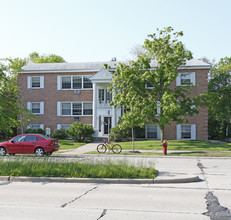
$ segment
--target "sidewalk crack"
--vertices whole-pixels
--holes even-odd
[[[68,205],[74,202],[82,197],[86,195],[90,192],[98,188],[98,186],[94,187],[87,191],[83,194],[79,196],[67,203],[64,203],[62,206],[61,204],[61,208],[64,208]]]
[[[96,219],[98,220],[105,216],[107,212],[107,209],[104,209],[99,218]]]

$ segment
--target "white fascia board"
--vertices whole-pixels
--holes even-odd
[[[21,73],[30,73],[30,74],[34,73],[32,74],[37,73],[68,73],[83,72],[97,72],[100,70],[30,70],[32,71],[27,70],[25,71],[21,71]]]
[[[182,70],[187,69],[211,69],[211,66],[181,66],[177,68],[181,70],[184,69]],[[154,67],[152,68],[149,69],[151,70],[155,70],[158,68]]]
[[[179,69],[211,69],[211,66],[183,66],[181,67],[181,66],[177,68]]]
[[[91,80],[93,84],[98,83],[109,83],[113,81],[111,80]]]

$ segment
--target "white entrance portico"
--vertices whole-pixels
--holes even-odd
[[[111,81],[111,73],[104,69],[102,69],[90,78],[93,84],[93,125],[96,137],[108,137],[111,128],[116,126],[118,121],[121,116],[121,110],[119,106],[115,108],[109,105],[112,99],[112,95],[109,91],[108,88]]]

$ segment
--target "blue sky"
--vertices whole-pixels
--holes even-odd
[[[27,57],[31,52],[35,51],[41,54],[56,54],[61,56],[68,62],[99,61],[107,61],[116,56],[118,60],[127,60],[131,58],[131,49],[138,44],[142,45],[148,34],[156,33],[156,29],[171,26],[177,31],[183,31],[185,36],[181,39],[187,48],[193,52],[194,58],[200,58],[205,56],[211,60],[216,58],[216,61],[225,56],[231,57],[231,0],[195,0],[193,1],[185,0],[76,0],[0,0],[0,6],[1,10],[0,17],[1,22],[0,47],[0,58],[9,57]]]

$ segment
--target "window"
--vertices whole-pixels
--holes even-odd
[[[91,80],[87,77],[84,76],[83,79],[83,88],[92,88],[92,84]]]
[[[110,103],[112,100],[112,94],[107,88],[106,90],[106,103]]]
[[[82,89],[82,76],[74,76],[73,79],[73,89]]]
[[[44,76],[28,76],[27,79],[27,88],[30,89],[37,89],[44,88]]]
[[[195,85],[195,72],[188,72],[186,73],[179,73],[176,79],[176,85],[179,86],[185,86],[190,84]]]
[[[27,129],[30,129],[31,128],[36,130],[40,128],[43,129],[44,129],[44,124],[31,124],[27,126]]]
[[[67,130],[72,124],[57,124],[57,129],[63,129]]]
[[[99,89],[98,92],[98,99],[99,103],[110,103],[112,100],[112,93],[108,90],[110,89]]]
[[[44,114],[44,102],[27,102],[27,109],[29,110],[34,114]]]
[[[32,77],[32,88],[40,88],[40,77]]]
[[[72,103],[73,109],[72,114],[75,115],[82,115],[82,103]]]
[[[92,113],[92,103],[83,103],[83,115],[92,115],[93,111]]]
[[[36,114],[40,114],[40,103],[32,103],[32,110],[31,108],[32,112],[32,113]]]
[[[62,103],[62,115],[71,115],[71,103]]]
[[[62,77],[62,89],[71,89],[71,77]]]
[[[191,124],[179,125],[178,123],[177,128],[177,139],[180,140],[178,139],[192,140],[196,140],[196,126],[195,124]]]
[[[181,128],[181,138],[184,139],[191,139],[191,125],[182,125]]]
[[[32,135],[29,135],[25,136],[25,141],[24,139],[25,142],[34,141],[39,141],[40,139],[36,136]]]
[[[23,136],[19,136],[13,139],[13,142],[23,142],[25,138],[25,135],[21,135]]]
[[[98,98],[99,102],[100,103],[104,102],[104,89],[99,89],[99,94]]]
[[[84,103],[80,102],[78,103],[74,102],[64,103],[58,102],[57,105],[57,115],[60,116],[76,116],[91,115],[93,114],[92,103]]]
[[[101,132],[101,116],[99,116],[99,132]]]
[[[88,78],[91,76],[58,76],[57,79],[57,86],[58,90],[70,90],[85,89],[89,89],[93,87],[92,84],[91,80]]]
[[[147,126],[147,138],[157,138],[157,125],[150,124],[148,125]]]

